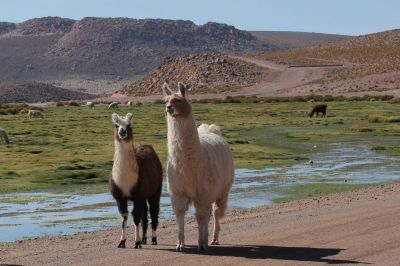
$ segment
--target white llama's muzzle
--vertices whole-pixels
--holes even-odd
[[[166,108],[166,112],[172,115],[174,112],[174,107],[171,105],[167,105]]]

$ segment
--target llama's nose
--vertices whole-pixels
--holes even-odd
[[[125,137],[127,135],[127,131],[125,129],[121,128],[119,131],[120,138],[121,137]]]
[[[173,109],[172,105],[168,105],[166,108],[166,111],[169,113],[173,113],[174,110]]]

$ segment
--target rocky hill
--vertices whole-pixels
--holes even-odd
[[[181,81],[190,86],[193,91],[197,93],[217,92],[221,92],[226,90],[233,91],[239,88],[253,85],[262,79],[265,70],[256,65],[226,56],[207,54],[199,54],[167,59],[163,64],[150,74],[119,91],[116,93],[132,96],[144,96],[152,94],[161,94],[161,87],[165,80],[173,82]]]
[[[94,98],[96,96],[89,94],[70,90],[42,83],[31,82],[29,83],[25,83],[13,85],[4,85],[0,86],[0,102],[11,103],[26,103],[41,102],[73,100],[77,100]]]
[[[56,17],[47,17],[28,20],[19,24],[0,22],[0,82],[9,82],[36,81],[50,83],[72,89],[83,88],[90,92],[109,92],[154,70],[167,57],[172,57],[195,53],[240,54],[268,49],[268,46],[263,46],[257,38],[249,33],[225,24],[209,23],[202,25],[197,25],[190,21],[176,20],[146,19],[112,18],[99,18],[89,17],[77,21],[69,19]]]

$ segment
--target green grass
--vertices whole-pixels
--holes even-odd
[[[286,196],[279,198],[273,201],[277,203],[281,203],[298,200],[313,197],[318,197],[326,195],[331,194],[342,192],[351,191],[358,189],[367,187],[372,185],[358,184],[337,184],[317,183],[312,184],[307,184],[294,186],[289,188],[285,188],[276,192]]]
[[[394,117],[400,112],[400,105],[379,101],[371,102],[367,101],[353,102],[328,102],[328,115],[326,119],[319,118],[309,119],[307,114],[315,103],[301,102],[267,103],[246,103],[194,104],[193,109],[198,123],[215,123],[220,126],[233,151],[236,167],[259,167],[273,165],[285,165],[308,160],[307,153],[315,151],[322,152],[329,143],[351,143],[355,141],[361,141],[372,148],[378,146],[385,148],[378,151],[393,155],[400,155],[398,136],[400,136],[400,123],[370,123],[368,120],[370,115],[389,117]],[[29,119],[24,115],[0,115],[0,126],[8,131],[11,143],[7,145],[0,145],[0,193],[45,189],[76,189],[87,193],[106,190],[113,159],[113,127],[110,116],[113,111],[106,110],[106,106],[98,106],[94,111],[84,107],[66,107],[46,107],[43,112],[45,119]],[[133,113],[134,140],[137,145],[147,143],[154,146],[164,166],[166,161],[166,123],[162,104],[133,106],[132,108],[122,107],[117,112],[124,115],[129,111]],[[318,149],[311,148],[318,143]]]

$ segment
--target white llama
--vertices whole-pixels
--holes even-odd
[[[93,102],[87,102],[86,105],[87,105],[89,109],[94,109],[95,107],[95,103]]]
[[[3,142],[6,144],[9,144],[9,141],[8,136],[5,130],[1,128],[0,129],[0,143]]]
[[[40,110],[29,109],[28,111],[28,115],[29,119],[37,117],[40,118],[44,119],[44,118]]]
[[[213,210],[214,222],[214,231],[212,245],[219,244],[220,219],[224,214],[227,207],[228,195],[233,182],[234,172],[233,158],[228,144],[224,139],[219,129],[216,125],[203,124],[196,128],[191,105],[186,98],[187,87],[179,82],[177,94],[172,93],[167,83],[162,86],[165,94],[168,132],[168,159],[167,172],[168,188],[179,228],[178,239],[176,250],[181,252],[184,248],[184,217],[190,203],[193,203],[196,210],[195,216],[198,224],[198,251],[206,250],[208,242],[208,225],[211,213]]]
[[[128,101],[127,103],[127,107],[132,107],[133,103],[132,101]]]

